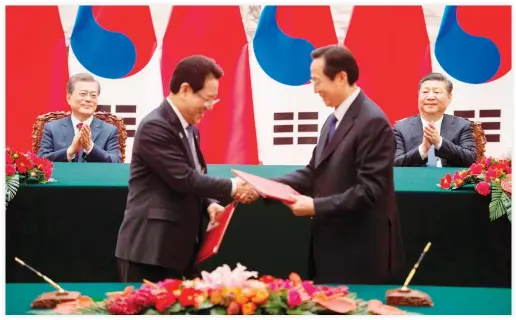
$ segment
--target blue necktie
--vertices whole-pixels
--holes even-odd
[[[330,125],[328,133],[327,144],[330,142],[335,132],[336,128],[337,119],[333,113],[330,117]]]
[[[427,157],[428,155],[428,160],[426,166],[429,167],[436,167],[437,165],[437,160],[435,154],[435,147],[433,144],[430,148]]]
[[[198,159],[195,145],[194,138],[193,126],[191,125],[190,125],[186,127],[188,134],[188,140],[190,147],[193,159],[194,159],[195,166],[197,171],[201,172],[201,167]]]

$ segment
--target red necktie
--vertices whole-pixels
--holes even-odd
[[[78,122],[77,127],[79,130],[80,131],[82,129],[83,125],[83,123],[79,123]],[[77,150],[77,162],[79,162],[79,156],[82,148],[79,148],[78,152]],[[80,132],[79,133],[80,135]]]

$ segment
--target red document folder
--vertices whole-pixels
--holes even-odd
[[[233,214],[236,206],[236,202],[234,201],[226,206],[223,212],[217,215],[216,221],[213,225],[209,224],[204,240],[200,249],[198,253],[196,262],[199,263],[205,260],[218,252],[225,233],[229,224]]]
[[[243,180],[250,184],[262,197],[266,198],[270,198],[278,200],[289,203],[294,203],[297,201],[291,198],[292,195],[298,195],[300,194],[289,186],[278,182],[240,171],[241,170],[231,169],[232,173]]]

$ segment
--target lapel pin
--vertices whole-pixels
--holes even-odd
[[[179,134],[179,135],[181,139],[183,139],[183,135],[180,131]]]

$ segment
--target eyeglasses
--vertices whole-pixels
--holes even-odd
[[[209,99],[204,97],[200,94],[198,92],[194,93],[199,96],[199,97],[205,101],[204,106],[209,108],[212,107],[220,101],[220,99]]]

